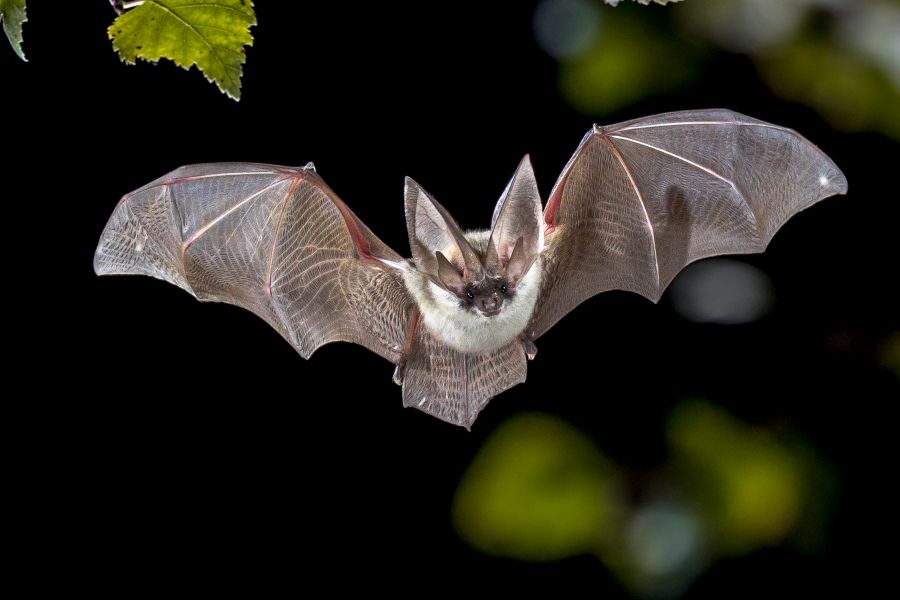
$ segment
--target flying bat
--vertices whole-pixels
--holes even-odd
[[[795,131],[722,109],[664,113],[604,127],[593,126],[564,168],[543,208],[528,155],[522,160],[494,209],[490,229],[463,232],[443,206],[408,177],[405,186],[405,214],[412,257],[406,260],[381,241],[321,179],[312,163],[300,168],[250,163],[219,163],[184,166],[121,198],[102,234],[93,263],[97,274],[143,274],[171,282],[203,301],[227,302],[250,310],[273,326],[305,359],[324,344],[340,340],[360,344],[395,364],[394,381],[402,386],[402,403],[468,429],[491,398],[526,379],[527,361],[536,357],[535,341],[567,313],[590,296],[609,290],[629,290],[656,302],[679,271],[693,261],[713,255],[762,252],[781,225],[793,215],[828,196],[847,192],[846,178],[830,158]]]

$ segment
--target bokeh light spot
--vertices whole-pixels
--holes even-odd
[[[658,502],[642,508],[635,515],[630,523],[627,534],[628,547],[639,569],[647,576],[656,577],[668,575],[678,572],[695,559],[700,550],[701,526],[695,515],[682,505],[669,502]]]
[[[591,0],[543,0],[536,8],[533,24],[536,40],[543,50],[555,58],[566,58],[576,56],[588,49],[595,39],[599,28],[600,16],[595,3]]]
[[[723,324],[740,324],[754,321],[769,313],[775,300],[771,283],[767,275],[751,265],[733,259],[711,259],[692,264],[672,282],[669,293],[674,309],[684,318],[696,322]]]

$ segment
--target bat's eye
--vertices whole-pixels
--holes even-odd
[[[507,286],[506,284],[502,284],[500,287],[500,289],[501,293],[506,294],[508,290]]]
[[[469,291],[466,292],[466,297],[470,300],[474,300],[474,296],[473,292]]]

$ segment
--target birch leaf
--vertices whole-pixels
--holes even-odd
[[[253,44],[249,28],[257,23],[251,0],[147,0],[141,3],[124,3],[124,7],[134,6],[115,20],[107,32],[121,58],[126,64],[134,64],[137,58],[153,62],[165,57],[187,70],[194,65],[225,94],[236,100],[240,97],[242,69],[245,58],[244,46]]]

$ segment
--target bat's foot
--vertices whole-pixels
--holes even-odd
[[[522,344],[527,358],[529,360],[534,360],[536,356],[537,352],[537,348],[533,340],[527,334],[523,334],[521,337]]]
[[[397,365],[393,374],[392,379],[395,384],[402,387],[403,383],[405,374],[405,366],[406,368],[405,362]]]

